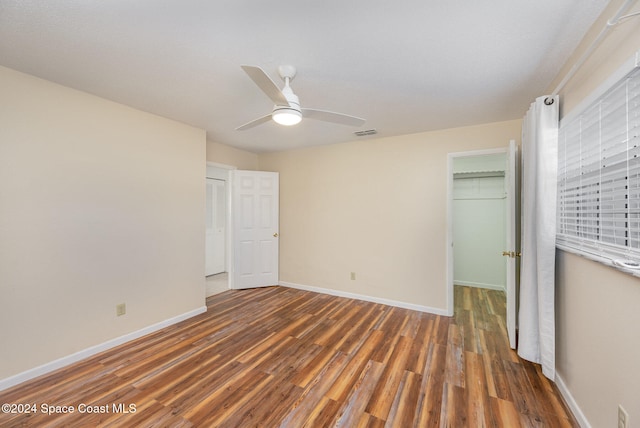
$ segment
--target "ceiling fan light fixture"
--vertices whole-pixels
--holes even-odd
[[[290,86],[290,81],[295,77],[296,71],[295,67],[288,65],[280,66],[278,71],[285,84],[281,90],[260,67],[243,65],[241,67],[254,82],[274,103],[271,113],[255,119],[235,129],[239,131],[247,130],[270,120],[284,126],[292,126],[297,124],[301,121],[303,116],[311,119],[351,126],[361,126],[365,123],[365,119],[331,111],[307,108],[301,109],[299,99]]]
[[[281,125],[288,126],[292,126],[298,124],[302,119],[302,115],[300,111],[290,108],[282,108],[275,110],[272,114],[272,119],[277,123]]]

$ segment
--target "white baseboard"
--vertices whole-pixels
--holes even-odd
[[[490,289],[494,290],[505,291],[505,287],[501,285],[494,284],[482,283],[467,281],[459,281],[454,279],[454,284],[457,285],[473,287],[480,288]]]
[[[556,371],[555,381],[559,391],[572,412],[575,418],[581,428],[592,428],[586,417],[578,405],[571,393],[562,379]]]
[[[288,282],[280,281],[279,285],[290,288],[292,288],[319,293],[365,301],[370,302],[383,304],[417,311],[435,314],[437,315],[448,316],[446,310],[442,309],[419,305],[388,299],[352,293],[331,289],[305,285]]]
[[[13,386],[79,361],[91,356],[119,345],[138,338],[205,312],[207,311],[207,307],[203,306],[196,309],[127,334],[63,357],[4,379],[0,379],[0,391],[7,389]]]

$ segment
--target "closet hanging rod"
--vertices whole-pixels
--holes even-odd
[[[638,0],[626,0],[621,6],[612,18],[607,21],[607,23],[597,36],[572,67],[554,90],[550,96],[554,96],[558,94],[586,61],[599,45],[609,32],[613,26],[617,25],[620,21],[640,14],[640,12],[627,15],[622,15]]]

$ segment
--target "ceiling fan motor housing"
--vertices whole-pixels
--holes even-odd
[[[285,81],[286,82],[285,86],[281,91],[290,105],[275,105],[272,112],[272,118],[276,123],[287,126],[295,125],[301,121],[302,115],[298,97],[293,92],[289,85],[288,76]]]
[[[289,104],[288,106],[275,105],[274,110],[278,108],[290,108],[296,110],[300,113],[300,105],[298,96],[294,94],[293,90],[292,90],[287,81],[287,83],[281,91],[285,97]]]

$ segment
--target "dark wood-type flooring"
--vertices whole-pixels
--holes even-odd
[[[246,290],[231,290],[208,298],[208,312],[0,393],[0,403],[34,404],[38,411],[30,414],[0,414],[0,426],[145,427],[304,427],[436,427],[560,427],[577,425],[558,393],[557,387],[543,376],[539,367],[523,361],[509,348],[504,324],[505,300],[501,292],[465,287],[455,287],[456,315],[450,318],[361,301],[279,287]],[[42,405],[74,406],[76,412],[47,415],[41,412]],[[81,403],[92,409],[109,413],[79,413]]]

